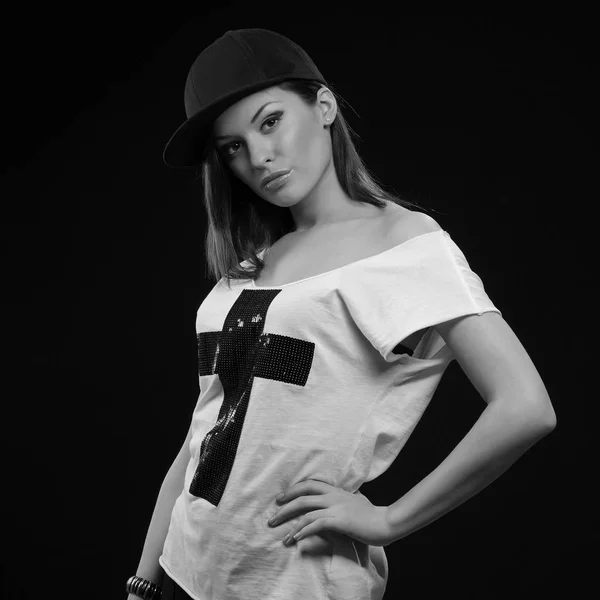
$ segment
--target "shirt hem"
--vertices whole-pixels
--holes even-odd
[[[189,596],[195,600],[207,600],[198,596],[192,592],[183,584],[179,581],[177,577],[175,577],[170,569],[166,564],[163,558],[163,554],[159,558],[159,563],[167,575],[185,591]]]

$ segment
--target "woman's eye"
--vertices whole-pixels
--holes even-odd
[[[234,142],[230,144],[229,144],[223,148],[223,152],[226,157],[230,157],[234,155],[230,152],[230,150],[235,144],[239,144],[239,142]]]
[[[262,125],[263,127],[267,124],[271,122],[276,122],[272,125],[267,125],[267,132],[275,128],[277,123],[280,120],[283,113],[279,113],[275,113],[267,118]],[[241,142],[233,142],[222,148],[226,158],[230,158],[234,156],[236,152],[231,152],[232,147],[240,143]]]
[[[271,116],[264,121],[263,124],[264,125],[272,121],[275,121],[276,124],[280,119],[282,117],[278,116]],[[276,126],[274,125],[272,126],[270,126],[269,129],[272,129]]]

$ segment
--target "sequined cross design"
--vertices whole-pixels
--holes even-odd
[[[272,302],[282,290],[278,289],[242,290],[242,292],[228,313],[221,331],[197,334],[198,352],[198,369],[200,376],[218,374],[224,391],[224,397],[216,424],[206,435],[201,444],[198,464],[189,489],[190,494],[203,498],[215,506],[220,502],[233,466],[241,435],[255,377],[259,377],[304,386],[310,373],[315,347],[314,343],[282,335],[263,332],[265,317]]]

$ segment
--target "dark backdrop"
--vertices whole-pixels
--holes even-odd
[[[163,146],[184,118],[183,91],[188,69],[200,51],[230,28],[259,27],[277,30],[302,45],[351,106],[344,114],[360,137],[359,152],[387,188],[424,206],[458,243],[540,371],[557,412],[559,426],[483,492],[439,520],[387,548],[390,574],[386,598],[499,597],[537,598],[558,590],[575,599],[590,573],[588,557],[593,549],[586,489],[591,470],[580,476],[593,397],[589,393],[586,343],[592,266],[586,260],[594,240],[590,207],[597,200],[592,183],[592,121],[598,99],[593,96],[593,32],[589,17],[406,16],[369,2],[369,14],[350,13],[343,5],[260,5],[220,1],[219,7],[185,17],[163,6],[129,15],[108,10],[77,15],[58,10],[7,15],[2,43],[2,164],[1,187],[3,369],[2,404],[2,598],[122,598],[126,579],[135,572],[160,484],[184,438],[197,397],[195,312],[213,284],[206,277],[203,243],[206,224],[198,185],[191,173],[169,169],[162,162]],[[419,427],[389,471],[361,489],[374,503],[392,503],[438,465],[472,426],[485,405],[456,362],[452,363]]]

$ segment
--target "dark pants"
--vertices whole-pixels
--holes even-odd
[[[177,583],[170,578],[166,572],[164,572],[164,576],[162,586],[163,593],[162,594],[161,600],[190,600],[191,598]]]

